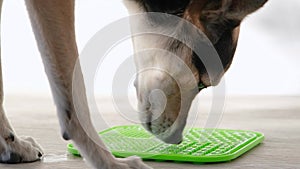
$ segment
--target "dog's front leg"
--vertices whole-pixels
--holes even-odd
[[[80,67],[75,66],[78,59],[78,54],[75,40],[74,19],[74,0],[26,0],[26,3],[37,42],[45,67],[52,91],[56,106],[62,131],[63,138],[67,140],[73,140],[79,149],[81,153],[95,168],[107,169],[128,168],[135,169],[149,168],[143,164],[139,158],[118,159],[114,158],[110,152],[106,148],[92,125],[90,118],[85,91],[83,79]],[[75,70],[77,77],[76,83],[73,80],[73,73]]]
[[[9,122],[5,114],[5,112],[3,106],[3,101],[4,97],[3,90],[2,75],[1,62],[0,60],[0,163],[15,163],[32,162],[40,159],[43,153],[40,146],[36,143],[34,139],[30,137],[21,137],[17,136]],[[0,22],[1,20],[1,16],[2,0],[0,0]],[[1,51],[0,50],[0,54],[1,56]],[[1,50],[1,45],[0,48]],[[0,58],[1,61],[1,57]]]

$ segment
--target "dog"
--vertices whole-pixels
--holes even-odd
[[[82,74],[80,66],[76,66],[78,54],[75,38],[74,17],[74,0],[25,0],[33,30],[44,65],[58,113],[62,136],[66,140],[72,140],[78,148],[83,156],[94,168],[109,169],[147,169],[151,168],[143,163],[139,157],[130,157],[122,159],[115,158],[105,147],[98,135],[91,122]],[[135,50],[154,48],[159,48],[167,50],[179,57],[189,68],[200,87],[199,91],[207,87],[217,85],[225,71],[230,67],[238,41],[240,25],[244,18],[263,6],[268,0],[123,0],[130,14],[153,12],[167,13],[181,18],[193,24],[206,35],[218,53],[224,69],[215,76],[209,76],[205,66],[197,56],[188,46],[169,37],[154,35],[146,35],[132,38]],[[166,143],[179,144],[182,140],[182,132],[186,124],[187,114],[193,100],[197,93],[189,92],[195,88],[186,85],[185,90],[181,91],[176,81],[163,72],[152,70],[137,76],[135,84],[137,92],[138,104],[141,119],[145,128]],[[1,105],[0,114],[0,163],[14,163],[33,162],[42,158],[43,152],[38,143],[31,137],[18,137],[15,133],[6,116],[3,107],[2,73],[1,77],[0,96]],[[173,57],[159,57],[165,53],[155,52],[149,54],[149,57],[135,56],[137,68],[158,65],[162,65],[163,68],[168,69],[174,65]],[[164,110],[157,116],[156,110],[159,105],[156,100],[150,98],[157,96],[154,89],[159,89],[164,92],[167,99]],[[182,79],[183,83],[189,83],[190,79],[184,78],[184,74],[180,73],[180,66],[176,67],[178,79]],[[77,72],[76,88],[72,85],[74,82],[73,73]],[[84,127],[80,123],[79,118],[85,122]],[[76,115],[75,111],[80,112],[80,117]],[[2,7],[2,0],[0,0],[0,4]],[[148,22],[148,19],[141,22]]]

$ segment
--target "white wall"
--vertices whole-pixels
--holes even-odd
[[[227,89],[229,94],[270,94],[289,95],[300,94],[300,56],[300,24],[299,20],[300,16],[300,2],[297,0],[273,0],[263,9],[249,17],[243,23],[237,51],[233,64],[226,76]],[[36,43],[33,36],[23,0],[5,0],[3,8],[2,21],[2,59],[4,79],[6,93],[49,93],[49,86],[42,65],[41,59],[37,50]],[[76,21],[78,45],[80,51],[93,34],[106,25],[115,20],[127,15],[127,13],[120,0],[77,0]],[[131,53],[130,41],[126,41],[112,51],[109,55],[112,60],[108,60],[101,70],[101,77],[97,77],[97,84],[100,86],[96,90],[98,94],[110,94],[111,79],[118,65],[112,64],[113,60],[118,60],[119,62]]]
[[[300,16],[300,1],[296,0],[289,0],[285,1],[279,0],[271,0],[264,8],[246,19],[242,26],[237,52],[232,66],[227,75],[228,91],[229,93],[264,94],[300,94],[300,31],[300,24],[299,20]]]

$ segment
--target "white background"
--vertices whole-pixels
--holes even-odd
[[[262,10],[250,16],[243,22],[237,51],[232,66],[226,74],[227,93],[233,95],[296,95],[300,94],[300,19],[300,0],[271,0]],[[42,93],[50,93],[50,91],[36,44],[23,0],[4,0],[2,18],[2,41],[2,61],[3,67],[4,87],[6,94],[15,93],[25,93],[29,94]],[[76,5],[76,26],[78,46],[80,52],[89,39],[99,30],[106,25],[116,20],[127,15],[127,11],[120,0],[77,0]],[[109,57],[100,69],[96,81],[95,91],[99,95],[106,95],[110,94],[111,88],[111,80],[118,65],[121,61],[132,53],[130,41],[126,41],[111,51],[108,55]]]

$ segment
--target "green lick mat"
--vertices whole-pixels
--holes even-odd
[[[210,163],[208,162],[223,162],[232,160],[240,156],[254,147],[263,141],[264,135],[261,133],[250,131],[219,129],[210,129],[192,128],[184,131],[184,139],[182,143],[178,145],[173,145],[164,143],[156,138],[145,130],[142,126],[136,125],[132,125],[128,126],[116,126],[99,133],[106,146],[110,149],[113,154],[118,157],[126,157],[134,155],[140,156],[143,160],[153,160],[164,161],[168,160],[179,162]],[[79,152],[75,148],[72,144],[68,144],[68,151],[72,154],[80,156]]]

